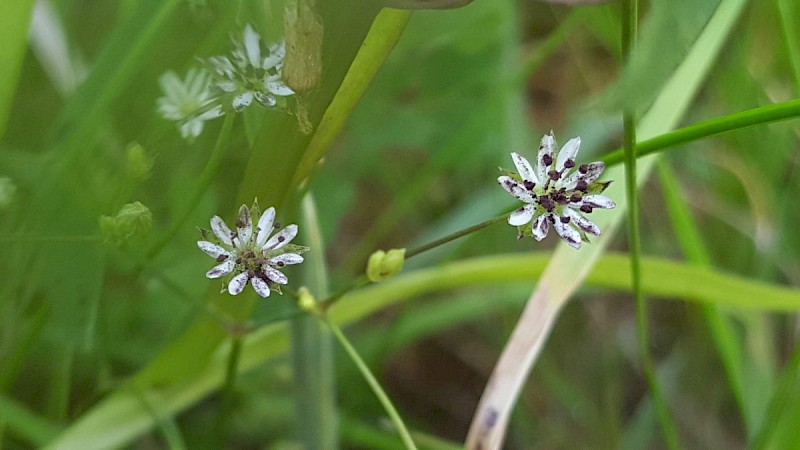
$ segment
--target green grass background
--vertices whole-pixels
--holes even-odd
[[[217,295],[219,285],[202,277],[211,260],[196,249],[196,228],[218,213],[231,222],[238,205],[257,196],[262,205],[278,205],[281,220],[319,229],[323,246],[314,248],[334,291],[359,275],[369,254],[377,248],[413,247],[507,211],[514,203],[496,184],[497,166],[511,167],[511,150],[533,157],[539,136],[553,128],[561,143],[578,134],[582,139],[581,162],[604,158],[621,145],[621,107],[633,108],[644,115],[659,97],[681,98],[667,82],[679,68],[703,74],[677,126],[702,124],[695,136],[658,145],[659,162],[640,188],[644,291],[650,298],[651,350],[683,445],[689,448],[793,448],[800,442],[797,325],[800,297],[798,145],[797,98],[800,91],[800,9],[793,1],[644,1],[638,55],[623,69],[619,47],[620,13],[617,4],[577,7],[508,0],[478,1],[457,10],[384,12],[370,33],[379,6],[375,2],[351,0],[318,6],[326,31],[323,83],[309,96],[314,135],[302,134],[294,117],[253,108],[235,120],[217,167],[208,167],[224,120],[213,121],[192,145],[181,140],[176,128],[156,115],[157,79],[166,70],[186,71],[198,58],[227,52],[229,34],[252,22],[271,40],[282,36],[281,2],[67,1],[48,2],[57,22],[32,27],[34,35],[61,28],[67,60],[53,60],[28,37],[33,2],[5,2],[0,14],[0,174],[17,184],[16,196],[0,215],[0,447],[5,448],[199,448],[212,442],[229,338],[219,317],[265,324],[246,336],[230,422],[229,448],[290,448],[298,443],[295,412],[304,387],[294,384],[286,318],[297,314],[290,295],[261,301]],[[558,239],[517,241],[514,229],[501,223],[407,262],[400,277],[347,296],[332,312],[372,368],[423,448],[447,448],[462,442],[483,387],[523,305],[547,263]],[[624,232],[609,232],[609,247],[563,312],[517,404],[506,441],[508,448],[657,448],[664,445],[640,370]],[[336,421],[341,448],[402,448],[382,409],[351,362],[335,350]],[[150,207],[154,217],[153,235],[117,250],[97,241],[99,218],[136,199]],[[155,161],[147,179],[126,176],[126,150],[137,142]],[[313,222],[302,211],[298,184],[313,172],[306,186],[317,204]],[[765,118],[749,112],[737,123],[729,115],[775,104],[782,116]],[[309,272],[288,270],[292,286],[318,284]],[[719,49],[697,45],[698,36],[718,36]],[[702,62],[687,64],[691,49],[700,47]],[[732,129],[714,137],[710,119]],[[597,211],[599,221],[624,212]],[[563,266],[565,278],[579,268]]]

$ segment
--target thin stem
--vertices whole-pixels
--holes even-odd
[[[236,115],[234,114],[226,114],[223,125],[211,155],[199,178],[189,199],[185,204],[187,205],[185,209],[178,218],[174,221],[166,232],[156,243],[152,245],[147,254],[147,259],[153,259],[174,237],[179,231],[183,229],[185,223],[213,180],[218,170],[229,143],[232,130]]]
[[[330,328],[333,334],[355,364],[384,408],[396,428],[399,435],[407,449],[417,449],[410,434],[401,418],[388,397],[366,364],[355,349],[341,331],[338,326],[327,320],[321,318]]]
[[[413,257],[470,234],[504,220],[508,217],[508,212],[498,216],[467,228],[457,231],[446,236],[410,250],[405,253],[405,259],[407,260]],[[320,306],[323,311],[327,310],[331,306],[342,297],[348,293],[354,290],[370,284],[370,280],[365,275],[361,275],[350,283],[332,295],[320,302]]]
[[[235,396],[235,384],[238,372],[238,367],[242,349],[242,336],[236,334],[232,338],[231,346],[226,367],[226,373],[224,383],[221,394],[219,413],[217,420],[216,437],[218,440],[219,448],[224,448],[228,435],[228,429],[229,419],[232,413]]]
[[[628,234],[629,240],[632,290],[635,299],[636,311],[637,338],[644,374],[661,426],[668,448],[673,449],[679,448],[676,430],[666,402],[659,386],[653,362],[649,350],[649,333],[647,313],[647,300],[642,289],[641,266],[641,243],[639,221],[638,194],[636,175],[636,120],[634,110],[627,109],[623,112],[624,154],[626,193],[628,206]],[[622,39],[623,55],[627,64],[635,51],[638,17],[638,0],[627,0],[623,3],[622,20]]]
[[[679,145],[726,132],[800,117],[800,99],[793,100],[743,111],[705,121],[692,125],[637,143],[635,154],[639,157],[651,154],[663,149]],[[607,166],[612,166],[623,162],[623,149],[618,149],[601,158]]]

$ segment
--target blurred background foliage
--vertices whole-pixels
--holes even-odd
[[[13,196],[0,202],[0,240],[5,243],[0,265],[0,447],[15,449],[35,446],[26,433],[3,418],[23,410],[57,431],[72,424],[99,399],[150,362],[205,311],[208,259],[196,249],[196,226],[206,227],[213,213],[230,220],[258,123],[279,122],[281,113],[251,109],[235,124],[232,140],[212,184],[195,206],[188,204],[223,122],[215,121],[191,144],[155,112],[159,76],[170,69],[182,74],[199,58],[227,52],[229,34],[252,22],[270,41],[282,37],[281,2],[169,1],[177,11],[152,44],[134,58],[124,29],[135,30],[159,2],[62,0],[39,3],[16,89],[12,76],[0,81],[15,90],[6,129],[0,142],[0,175],[14,186]],[[648,106],[720,2],[655,0],[643,4],[641,55],[626,73],[620,68],[618,7],[615,3],[577,7],[528,1],[492,0],[452,10],[414,12],[404,34],[332,146],[309,188],[316,197],[332,285],[339,288],[361,272],[368,255],[377,248],[412,247],[507,211],[514,203],[495,183],[498,166],[509,167],[511,150],[532,157],[540,135],[553,129],[560,141],[582,136],[581,161],[593,160],[621,144],[621,105]],[[565,308],[517,406],[507,441],[507,448],[658,448],[661,444],[637,361],[633,305],[628,294],[586,288]],[[413,429],[461,443],[483,387],[533,282],[463,288],[423,296],[365,319],[347,330]],[[800,209],[794,206],[800,195],[797,123],[787,122],[741,130],[669,150],[665,156],[697,224],[714,268],[780,285],[800,286]],[[685,446],[692,448],[737,448],[754,439],[777,385],[797,341],[797,315],[727,310],[737,327],[734,345],[749,360],[745,386],[757,405],[744,414],[730,390],[704,320],[696,304],[658,300],[650,306],[654,354]],[[791,1],[751,1],[683,123],[690,123],[798,97],[800,82],[797,26],[800,8]],[[292,448],[293,388],[289,359],[280,357],[246,372],[239,381],[229,448]],[[385,414],[351,363],[337,353],[337,388],[343,448],[399,448],[400,443],[380,418]],[[517,241],[514,229],[497,225],[408,262],[406,271],[468,256],[551,249],[557,239]],[[664,203],[659,181],[655,176],[641,190],[644,253],[678,259],[684,258]],[[133,201],[142,201],[153,213],[153,235],[115,249],[98,243],[98,219]],[[213,394],[174,417],[187,448],[202,447],[217,409]],[[152,259],[147,255],[159,236],[189,207],[187,224]],[[800,414],[796,408],[774,427],[777,449],[799,438],[788,427]],[[293,300],[287,295],[256,306],[255,318],[270,317]],[[159,427],[135,439],[132,448],[166,447]],[[364,20],[358,7],[343,7],[336,21]],[[134,145],[144,148],[144,163],[128,159]],[[60,48],[70,57],[59,60],[47,51]],[[127,63],[122,78],[104,77]],[[93,89],[74,90],[84,76]],[[117,87],[102,91],[97,78]],[[783,392],[792,400],[800,393],[796,388]],[[622,234],[614,249],[626,250]],[[265,169],[263,184],[276,175]]]

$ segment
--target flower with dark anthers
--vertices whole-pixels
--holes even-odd
[[[210,222],[212,232],[220,243],[214,243],[204,239],[197,243],[199,248],[216,260],[218,264],[206,273],[207,278],[214,279],[232,275],[227,283],[227,291],[233,295],[238,295],[249,282],[259,296],[267,298],[272,290],[280,293],[280,285],[288,284],[288,278],[279,270],[288,265],[303,263],[304,258],[300,255],[309,249],[307,247],[291,244],[298,231],[297,225],[289,225],[270,237],[273,230],[280,227],[275,221],[275,209],[271,207],[259,216],[257,203],[253,208],[253,216],[246,205],[241,206],[236,223],[236,231],[232,231],[219,216],[214,216]],[[259,217],[255,230],[253,226],[253,217]],[[201,229],[203,237],[208,237],[209,233]]]
[[[526,205],[512,212],[508,219],[508,223],[519,228],[520,237],[531,236],[540,241],[547,235],[551,225],[565,242],[578,250],[583,242],[588,242],[587,234],[600,236],[600,229],[583,215],[591,213],[595,208],[609,209],[615,207],[615,202],[601,194],[610,183],[597,181],[605,168],[603,162],[595,162],[578,166],[576,171],[571,170],[576,167],[575,159],[580,146],[580,138],[572,138],[558,151],[552,132],[542,137],[535,167],[530,164],[528,160],[516,153],[510,154],[518,172],[508,172],[497,179],[502,188]]]

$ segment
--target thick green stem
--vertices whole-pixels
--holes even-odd
[[[333,355],[333,342],[329,329],[313,317],[305,315],[290,320],[291,352],[293,375],[297,436],[304,448],[312,450],[334,450],[338,448],[338,418],[336,405],[335,366]],[[303,242],[313,250],[308,253],[303,268],[304,282],[315,295],[327,295],[328,284],[322,236],[312,196],[308,193],[302,201],[303,217]]]
[[[407,449],[417,449],[411,436],[398,413],[377,380],[358,353],[341,331],[338,326],[329,321],[325,320],[325,323],[329,326],[337,340],[357,367],[384,408],[390,418]]]
[[[647,312],[647,300],[642,289],[641,266],[641,244],[639,220],[638,193],[636,174],[636,123],[635,112],[629,108],[623,112],[624,152],[626,194],[628,206],[628,241],[630,252],[632,291],[635,299],[637,334],[641,363],[651,397],[656,410],[668,448],[679,449],[677,433],[666,401],[658,383],[655,368],[649,350],[649,334]],[[626,0],[623,4],[622,37],[623,55],[626,62],[630,61],[635,49],[638,18],[638,0]]]

